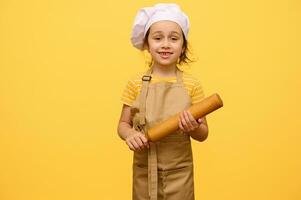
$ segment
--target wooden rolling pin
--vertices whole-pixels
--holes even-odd
[[[176,131],[179,127],[179,114],[181,113],[177,113],[177,114],[160,123],[149,129],[146,135],[147,139],[151,141],[157,141],[166,136]],[[214,94],[204,99],[200,102],[195,104],[188,108],[188,110],[196,120],[197,119],[201,118],[214,111],[223,106],[223,102],[218,94]]]

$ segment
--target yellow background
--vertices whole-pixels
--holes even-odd
[[[120,96],[128,79],[137,72],[145,70],[145,56],[132,47],[129,40],[134,17],[139,8],[152,5],[159,1],[135,1],[57,0],[48,1],[28,0],[0,0],[0,200],[62,200],[131,199],[131,169],[132,153],[117,135],[116,130],[121,108]],[[210,130],[209,137],[204,143],[193,142],[193,147],[195,162],[195,181],[196,199],[211,200],[301,200],[301,194],[301,124],[301,96],[300,92],[301,52],[301,3],[297,0],[258,0],[250,1],[228,0],[198,1],[176,1],[190,17],[191,25],[189,40],[195,61],[188,70],[200,79],[207,96],[215,92],[219,93],[224,101],[224,107],[216,112],[207,116]]]

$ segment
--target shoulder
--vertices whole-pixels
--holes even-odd
[[[139,72],[135,74],[130,76],[130,78],[128,80],[128,85],[131,85],[133,87],[137,87],[141,86],[142,82],[142,78],[144,74],[143,72]]]
[[[184,71],[183,74],[183,80],[184,84],[186,84],[193,87],[200,87],[201,85],[201,81],[193,75],[191,73],[187,72]]]
[[[130,106],[132,106],[133,101],[135,100],[140,90],[142,82],[141,78],[143,74],[144,73],[138,73],[134,75],[133,75],[129,78],[126,86],[122,95],[121,100],[123,104]]]
[[[201,81],[197,78],[189,73],[185,72],[183,74],[183,82],[185,86],[186,87],[188,92],[192,99],[192,104],[194,104],[200,102],[205,96],[202,86]]]

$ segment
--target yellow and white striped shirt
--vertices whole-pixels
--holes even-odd
[[[139,94],[141,90],[142,85],[142,81],[141,79],[144,74],[140,73],[129,80],[123,93],[121,97],[121,102],[126,105],[131,106],[136,98]],[[205,96],[200,81],[191,75],[184,72],[183,75],[183,81],[184,85],[188,92],[191,98],[193,104],[200,102]],[[153,75],[152,74],[152,78],[150,84],[160,82],[176,82],[176,77],[160,77]]]

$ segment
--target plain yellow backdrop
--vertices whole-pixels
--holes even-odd
[[[138,9],[159,2],[136,0],[131,1],[59,0],[40,1],[36,0],[0,0],[0,200],[7,200],[97,200],[131,199],[131,172],[132,153],[118,136],[116,130],[121,108],[120,97],[127,81],[134,74],[145,70],[145,55],[132,47],[129,39],[134,18]],[[195,183],[196,199],[209,200],[301,200],[301,194],[301,106],[300,81],[301,65],[301,2],[296,0],[255,0],[251,1],[225,0],[201,1],[186,0],[177,2],[190,18],[191,26],[189,40],[195,62],[185,69],[200,79],[207,96],[216,92],[220,94],[224,101],[223,108],[207,116],[210,130],[208,139],[201,143],[193,141],[193,149],[195,164]]]

